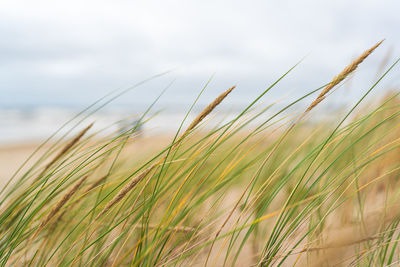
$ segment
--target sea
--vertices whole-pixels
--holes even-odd
[[[84,107],[56,106],[36,105],[38,106],[22,107],[18,106],[10,107],[0,107],[0,145],[30,144],[44,141],[55,134],[54,138],[65,135],[73,136],[93,121],[94,125],[90,131],[100,137],[121,133],[125,129],[131,128],[139,122],[141,135],[175,135],[179,130],[183,131],[194,119],[206,105],[201,105],[191,108],[187,105],[182,108],[155,108],[146,112],[146,108],[134,109],[126,106],[105,108],[99,105]],[[246,107],[245,105],[225,105],[223,108],[218,108],[206,118],[200,127],[203,130],[209,130],[222,125],[235,119]],[[240,123],[261,112],[264,112],[245,126],[248,130],[255,129],[284,107],[283,102],[266,110],[267,104],[261,104],[257,105],[238,121]],[[327,106],[318,112],[318,116],[311,116],[307,122],[328,121],[330,117],[340,115],[340,106]],[[288,120],[303,110],[303,105],[296,108],[290,109],[275,117],[270,123]]]
[[[49,137],[56,133],[56,136],[61,136],[67,133],[72,136],[87,125],[93,122],[94,126],[92,127],[91,132],[95,132],[99,137],[108,135],[117,134],[126,129],[133,126],[141,121],[140,131],[146,135],[158,135],[165,134],[172,135],[189,124],[201,110],[195,109],[190,112],[179,110],[156,110],[145,113],[145,110],[141,111],[124,108],[112,108],[101,110],[81,108],[75,108],[58,106],[37,106],[35,107],[4,107],[0,108],[0,145],[26,144],[40,142],[45,140]],[[209,128],[229,121],[239,114],[239,111],[225,110],[219,110],[208,118],[210,121],[205,124]]]

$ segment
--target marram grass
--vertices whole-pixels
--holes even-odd
[[[381,42],[365,52],[326,85],[311,91],[283,107],[271,102],[268,107],[259,106],[259,100],[290,73],[291,69],[274,82],[235,117],[211,127],[212,113],[218,105],[228,101],[233,87],[224,92],[213,102],[185,129],[181,127],[170,143],[147,145],[155,142],[136,126],[123,132],[112,135],[99,135],[83,123],[87,117],[123,92],[117,92],[102,99],[70,121],[71,130],[79,126],[83,130],[69,141],[63,136],[56,140],[54,135],[34,152],[41,155],[35,163],[29,158],[24,169],[20,168],[1,191],[0,230],[0,266],[271,266],[394,266],[399,263],[400,217],[400,98],[395,91],[372,102],[365,98],[374,90],[381,89],[381,82],[394,68],[398,60],[342,115],[323,121],[311,119],[318,116],[314,111],[334,87],[345,79]],[[158,97],[141,118],[141,126],[146,126],[147,119]],[[288,113],[297,103],[303,103],[307,108],[297,113]]]

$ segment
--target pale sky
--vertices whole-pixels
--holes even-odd
[[[315,88],[327,82],[355,57],[381,39],[386,38],[384,44],[363,65],[357,74],[364,80],[351,94],[357,95],[374,79],[379,65],[387,53],[391,55],[389,62],[393,62],[399,55],[400,35],[400,4],[398,0],[381,1],[361,0],[355,1],[343,0],[327,1],[313,0],[291,1],[169,1],[129,1],[125,0],[103,1],[53,1],[33,1],[1,0],[0,5],[0,106],[25,105],[56,105],[60,104],[87,105],[102,95],[116,88],[128,86],[161,72],[174,69],[173,72],[136,90],[122,99],[123,103],[134,104],[150,102],[164,86],[174,79],[175,83],[165,97],[166,102],[173,103],[190,102],[213,73],[216,75],[202,100],[206,101],[233,84],[239,86],[232,99],[239,102],[260,92],[302,58],[307,57],[272,95],[278,97],[293,90],[301,92]],[[399,80],[399,69],[395,69],[389,80],[394,83]]]

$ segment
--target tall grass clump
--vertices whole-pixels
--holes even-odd
[[[92,124],[85,124],[89,116],[126,91],[117,91],[103,98],[79,114],[64,126],[80,132],[68,142],[67,135],[50,138],[35,151],[37,161],[30,157],[0,192],[0,266],[286,266],[348,266],[392,266],[400,261],[399,247],[400,191],[400,100],[398,92],[392,91],[374,100],[366,99],[394,69],[400,59],[394,62],[363,94],[349,109],[321,121],[314,112],[336,87],[348,77],[382,42],[378,42],[353,61],[328,83],[284,105],[271,104],[263,108],[259,101],[296,67],[292,68],[276,80],[238,114],[218,123],[213,123],[213,114],[234,92],[234,86],[223,92],[190,123],[187,119],[208,83],[203,88],[186,115],[175,135],[157,145],[157,137],[148,136],[141,130],[153,116],[152,110],[158,97],[140,117],[140,123],[119,133],[107,134],[92,129]],[[306,108],[294,113],[293,108],[302,104]]]

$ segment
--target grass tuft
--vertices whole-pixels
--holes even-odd
[[[380,45],[381,41],[363,53],[329,82],[284,105],[274,102],[266,107],[258,105],[260,100],[294,69],[296,65],[276,80],[238,114],[223,119],[219,116],[210,116],[235,88],[231,87],[216,98],[183,130],[187,118],[211,79],[206,84],[190,108],[175,135],[158,137],[147,135],[147,125],[154,115],[152,109],[164,90],[142,115],[139,124],[116,133],[87,135],[92,123],[69,141],[65,142],[65,135],[57,139],[55,134],[37,149],[38,161],[31,156],[3,188],[0,213],[0,266],[275,266],[324,266],[341,265],[372,266],[391,266],[400,261],[400,214],[398,210],[400,198],[400,92],[393,91],[372,100],[365,98],[394,71],[400,59],[396,60],[363,94],[355,104],[335,117],[306,119],[306,115],[331,93],[333,88],[349,76]],[[97,110],[117,97],[110,93],[90,107]],[[88,115],[82,112],[71,120],[71,130],[84,122]],[[306,105],[309,97],[314,97],[310,105]],[[300,103],[306,107],[297,112]]]

